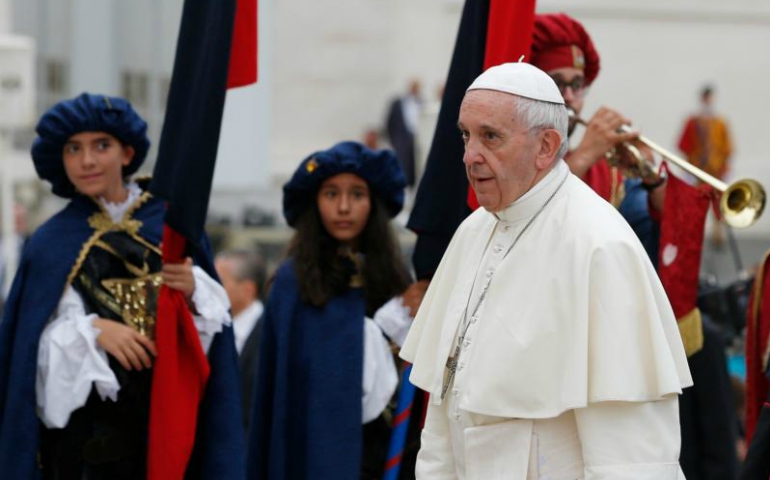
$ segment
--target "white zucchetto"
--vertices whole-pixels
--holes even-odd
[[[530,64],[520,62],[516,63],[507,63],[491,67],[476,78],[467,91],[476,90],[492,90],[516,95],[534,100],[564,105],[564,100],[556,84],[548,74]]]

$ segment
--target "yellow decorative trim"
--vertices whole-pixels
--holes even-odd
[[[697,307],[677,320],[680,333],[687,357],[689,357],[701,350],[704,342],[703,335],[701,311]]]
[[[134,212],[149,200],[152,196],[150,192],[145,191],[126,211],[120,222],[114,223],[108,213],[99,202],[96,202],[99,207],[99,211],[95,213],[88,218],[89,225],[95,230],[91,237],[85,242],[67,278],[64,288],[65,289],[71,285],[91,249],[100,239],[105,234],[112,231],[124,231],[145,246],[159,253],[160,255],[160,250],[155,246],[151,244],[138,235],[139,230],[143,224],[142,222],[131,218]]]
[[[78,275],[78,277],[86,289],[87,289],[106,307],[116,315],[121,315],[122,312],[121,307],[113,298],[107,295],[102,291],[95,287],[89,278],[83,274]]]
[[[119,304],[121,310],[119,314],[126,324],[141,334],[151,339],[155,339],[155,331],[156,319],[148,311],[151,305],[157,304],[158,291],[163,282],[161,274],[158,273],[128,280],[124,279],[111,279],[103,280],[102,284],[113,296]]]

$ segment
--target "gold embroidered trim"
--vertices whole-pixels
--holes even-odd
[[[143,224],[141,221],[132,219],[131,217],[135,211],[147,202],[153,195],[149,192],[145,191],[137,199],[126,211],[120,222],[114,223],[108,213],[100,203],[96,202],[99,207],[99,211],[95,213],[88,218],[88,223],[95,230],[91,237],[85,242],[78,256],[76,261],[67,278],[64,289],[70,286],[81,267],[91,249],[103,235],[111,231],[126,231],[131,237],[160,254],[160,249],[148,242],[138,235],[139,230]]]
[[[689,357],[701,350],[704,342],[703,335],[701,313],[697,307],[677,320],[680,333],[687,357]]]
[[[122,313],[121,305],[115,301],[116,300],[94,286],[90,279],[86,275],[82,274],[77,276],[83,284],[83,286],[87,289],[105,306],[116,315],[121,315]]]
[[[119,314],[126,324],[141,334],[151,339],[155,339],[155,332],[156,318],[147,311],[157,304],[158,291],[163,282],[161,274],[157,273],[134,279],[106,279],[100,283],[111,293],[120,306]]]

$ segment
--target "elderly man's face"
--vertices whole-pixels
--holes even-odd
[[[490,212],[500,211],[520,197],[534,185],[538,172],[535,159],[540,146],[539,137],[516,119],[515,97],[505,93],[487,90],[474,90],[467,93],[461,105],[458,125],[465,144],[464,162],[468,179],[475,191],[479,204]]]

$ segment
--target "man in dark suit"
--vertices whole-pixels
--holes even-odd
[[[407,177],[407,185],[414,186],[416,173],[415,163],[416,157],[416,148],[415,139],[418,132],[420,113],[420,82],[414,79],[410,84],[409,93],[394,100],[390,106],[386,122],[387,135]]]

